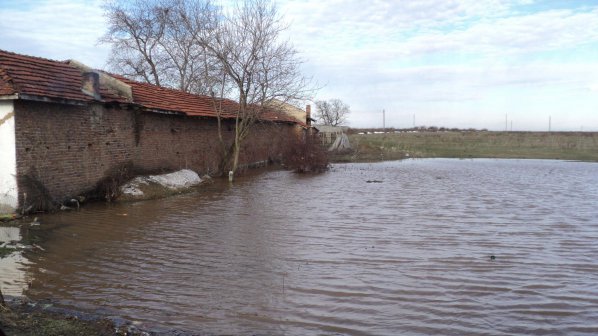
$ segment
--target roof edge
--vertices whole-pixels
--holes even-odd
[[[19,100],[36,101],[43,102],[56,103],[70,105],[74,105],[81,106],[86,105],[90,102],[85,101],[81,101],[70,99],[58,98],[45,96],[41,96],[25,94],[17,94],[17,99]]]
[[[0,100],[15,100],[19,99],[19,95],[16,93],[14,94],[8,95],[4,95],[0,96]]]

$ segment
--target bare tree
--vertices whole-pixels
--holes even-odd
[[[218,10],[209,0],[200,1],[178,0],[162,0],[164,5],[168,6],[168,11],[166,29],[166,38],[163,44],[164,51],[168,54],[174,66],[173,80],[178,82],[178,88],[183,91],[201,94],[210,94],[214,87],[218,85],[221,73],[216,60],[207,52],[204,45],[197,43],[197,36],[204,35],[206,31],[210,31],[212,26],[216,26]],[[193,22],[186,19],[190,16],[194,17]],[[211,39],[208,35],[206,40],[208,44]]]
[[[223,148],[223,163],[221,169],[237,171],[242,145],[256,123],[263,120],[263,115],[277,109],[276,103],[281,104],[307,99],[314,89],[300,71],[301,61],[296,50],[289,42],[281,40],[281,34],[286,28],[274,4],[268,0],[247,0],[226,8],[213,5],[209,0],[136,0],[132,3],[122,2],[111,2],[105,7],[111,28],[102,40],[113,44],[111,64],[115,70],[128,76],[158,85],[176,87],[184,91],[203,94],[211,93],[218,120],[219,138]],[[234,137],[231,141],[222,135],[222,118],[232,119],[234,123]],[[237,104],[229,104],[231,99]]]
[[[276,110],[281,104],[306,99],[315,90],[309,86],[309,80],[302,75],[299,68],[302,62],[293,46],[288,41],[280,41],[280,35],[287,28],[283,24],[274,4],[266,0],[246,1],[216,15],[222,20],[213,20],[211,29],[204,29],[196,37],[197,44],[203,47],[210,56],[205,59],[215,59],[222,80],[210,92],[220,92],[219,96],[214,95],[220,124],[220,119],[223,114],[222,103],[224,97],[237,101],[234,111],[226,111],[233,114],[235,125],[233,142],[226,152],[225,161],[232,172],[237,170],[242,143],[248,136],[254,124],[262,119],[263,114],[269,110]],[[188,24],[192,25],[197,16],[190,16]]]
[[[350,113],[350,106],[346,104],[340,99],[331,99],[327,101],[320,100],[315,102],[317,111],[315,116],[317,120],[325,125],[338,126],[345,124],[347,121],[348,114]]]
[[[215,10],[209,1],[202,2],[181,0],[136,0],[131,2],[115,0],[105,3],[104,8],[109,24],[109,29],[99,42],[112,44],[112,50],[109,62],[111,69],[130,78],[160,86],[170,87],[193,93],[207,94],[209,86],[206,82],[212,78],[206,71],[213,70],[213,63],[206,59],[206,54],[201,46],[197,45],[194,38],[197,34],[197,30],[202,30],[210,20],[210,16]],[[182,11],[191,12],[198,16],[194,26],[182,25],[178,21]]]

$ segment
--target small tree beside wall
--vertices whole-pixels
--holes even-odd
[[[308,132],[304,139],[297,138],[288,148],[283,157],[283,165],[288,168],[300,173],[322,172],[328,170],[329,166],[329,160],[328,153],[322,145],[320,140],[316,133]]]
[[[302,59],[291,43],[282,37],[287,27],[274,2],[270,0],[233,1],[224,6],[210,0],[187,1],[183,0],[136,0],[132,1],[114,0],[107,3],[105,9],[110,28],[102,40],[113,45],[111,63],[113,70],[131,78],[162,86],[172,87],[189,92],[211,95],[218,124],[222,158],[221,169],[235,173],[240,163],[239,158],[243,144],[258,122],[271,110],[278,109],[270,102],[295,103],[310,99],[314,90],[310,80],[301,73]],[[232,137],[225,136],[224,119],[233,121]],[[234,106],[227,102],[234,101]]]

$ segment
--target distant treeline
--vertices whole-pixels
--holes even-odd
[[[440,127],[432,126],[418,126],[410,128],[396,128],[392,127],[383,129],[384,128],[349,128],[347,132],[349,134],[356,134],[363,133],[367,134],[378,133],[382,133],[419,132],[489,132],[487,128],[481,129],[469,128],[465,129],[457,128]],[[493,132],[516,133],[545,133],[556,134],[565,133],[570,134],[574,133],[585,134],[586,136],[598,132],[584,131],[504,131],[490,131]]]
[[[410,128],[396,128],[392,127],[383,129],[384,128],[349,128],[348,132],[349,134],[366,133],[377,133],[386,132],[390,133],[401,132],[480,132],[489,131],[486,129],[480,129],[470,128],[466,129],[454,128],[443,127],[429,126],[418,126]]]

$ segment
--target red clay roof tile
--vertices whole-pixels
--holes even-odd
[[[41,58],[26,56],[8,52],[0,51],[0,66],[11,79],[13,83],[13,88],[17,93],[22,94],[40,96],[51,98],[68,99],[80,101],[88,101],[92,98],[81,92],[81,86],[82,80],[80,71],[62,62],[53,61]]]
[[[66,63],[37,57],[27,56],[0,50],[0,70],[4,75],[0,83],[0,95],[9,94],[6,83],[11,83],[13,93],[48,98],[86,102],[93,100],[94,98],[83,93],[81,89],[83,80],[81,70]],[[104,101],[125,101],[124,98],[120,97],[107,88],[100,87],[100,92],[103,93],[102,97]]]
[[[37,57],[27,56],[0,50],[0,95],[11,95],[16,93],[47,98],[62,99],[85,102],[94,101],[93,97],[82,93],[82,70],[68,63],[68,61],[62,62]],[[133,104],[139,105],[149,110],[157,110],[180,113],[190,116],[217,117],[214,102],[211,97],[196,95],[177,90],[155,86],[151,84],[137,82],[118,75],[106,74],[132,87]],[[262,120],[296,123],[306,126],[282,111],[269,109],[260,115]],[[126,103],[130,103],[126,98],[119,96],[117,92],[109,87],[100,84],[100,94],[102,101]],[[235,116],[238,104],[231,100],[223,99],[216,102],[223,111],[222,116],[230,118]]]
[[[214,108],[210,97],[191,94],[186,92],[157,86],[147,83],[143,83],[131,80],[123,76],[117,75],[110,75],[113,77],[131,86],[133,94],[133,102],[149,109],[176,112],[180,112],[190,116],[216,116]]]
[[[149,109],[177,112],[181,112],[189,116],[194,116],[217,117],[216,111],[220,109],[222,118],[234,118],[238,109],[238,104],[232,100],[226,99],[217,99],[214,101],[211,97],[192,94],[183,91],[160,87],[147,83],[136,82],[120,75],[110,75],[113,77],[131,86],[132,88],[134,102]],[[262,120],[285,122],[305,125],[284,112],[268,109],[259,114]]]
[[[11,95],[15,93],[15,91],[13,87],[11,78],[10,78],[2,68],[0,68],[0,95]]]

